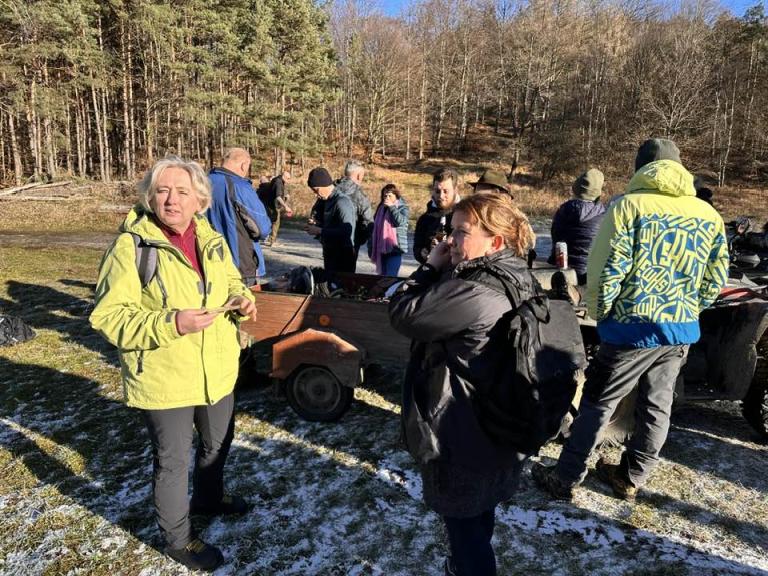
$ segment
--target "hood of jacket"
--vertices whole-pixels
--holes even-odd
[[[169,243],[166,237],[163,233],[159,225],[155,223],[151,212],[142,204],[138,202],[129,212],[119,228],[120,232],[127,232],[139,235],[143,240],[151,242]],[[199,214],[195,214],[194,219],[196,226],[196,235],[201,246],[219,235],[210,225],[207,218]]]
[[[568,201],[570,208],[580,223],[587,222],[597,217],[604,215],[606,211],[605,205],[600,202],[583,200],[578,198],[571,199],[573,200]]]
[[[461,262],[455,267],[452,273],[453,277],[482,282],[500,292],[504,292],[504,286],[499,276],[511,281],[521,292],[522,299],[527,299],[533,295],[535,281],[527,265],[526,261],[515,255],[511,249],[506,248],[489,255]]]
[[[694,177],[680,164],[672,160],[658,160],[645,165],[636,172],[628,184],[625,194],[652,193],[675,197],[695,196]]]

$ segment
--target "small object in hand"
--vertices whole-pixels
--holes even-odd
[[[209,314],[216,314],[225,312],[230,311],[237,310],[240,308],[239,304],[231,303],[232,304],[227,304],[223,306],[205,309],[205,312]]]
[[[567,244],[564,242],[557,242],[555,245],[555,256],[556,266],[561,269],[568,268],[568,255]]]

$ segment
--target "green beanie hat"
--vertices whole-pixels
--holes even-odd
[[[572,186],[572,190],[575,197],[589,201],[596,201],[601,195],[604,182],[604,174],[598,169],[592,168],[580,175],[574,182]]]
[[[649,163],[660,160],[671,160],[681,164],[680,152],[677,146],[672,140],[664,139],[648,139],[639,147],[635,161],[635,172]]]

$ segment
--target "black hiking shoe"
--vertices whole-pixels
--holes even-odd
[[[235,515],[247,513],[250,507],[246,500],[239,496],[235,495],[225,495],[219,503],[215,505],[200,505],[192,502],[190,506],[190,515],[214,516],[223,515]]]
[[[565,501],[569,502],[573,500],[573,494],[574,486],[563,483],[557,475],[555,466],[548,467],[538,462],[534,462],[531,471],[532,478],[536,484],[550,495],[553,499]]]
[[[619,465],[606,463],[601,457],[597,462],[595,469],[597,477],[604,483],[611,487],[615,497],[628,501],[635,502],[638,491],[638,488],[633,485],[628,479],[625,479],[619,470]]]
[[[179,563],[192,570],[199,570],[207,572],[212,572],[224,562],[224,557],[219,549],[204,542],[197,537],[184,547],[179,549],[165,548],[165,554]]]

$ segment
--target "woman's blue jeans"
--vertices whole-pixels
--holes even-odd
[[[382,275],[397,277],[402,261],[402,252],[397,251],[391,253],[382,255]]]

